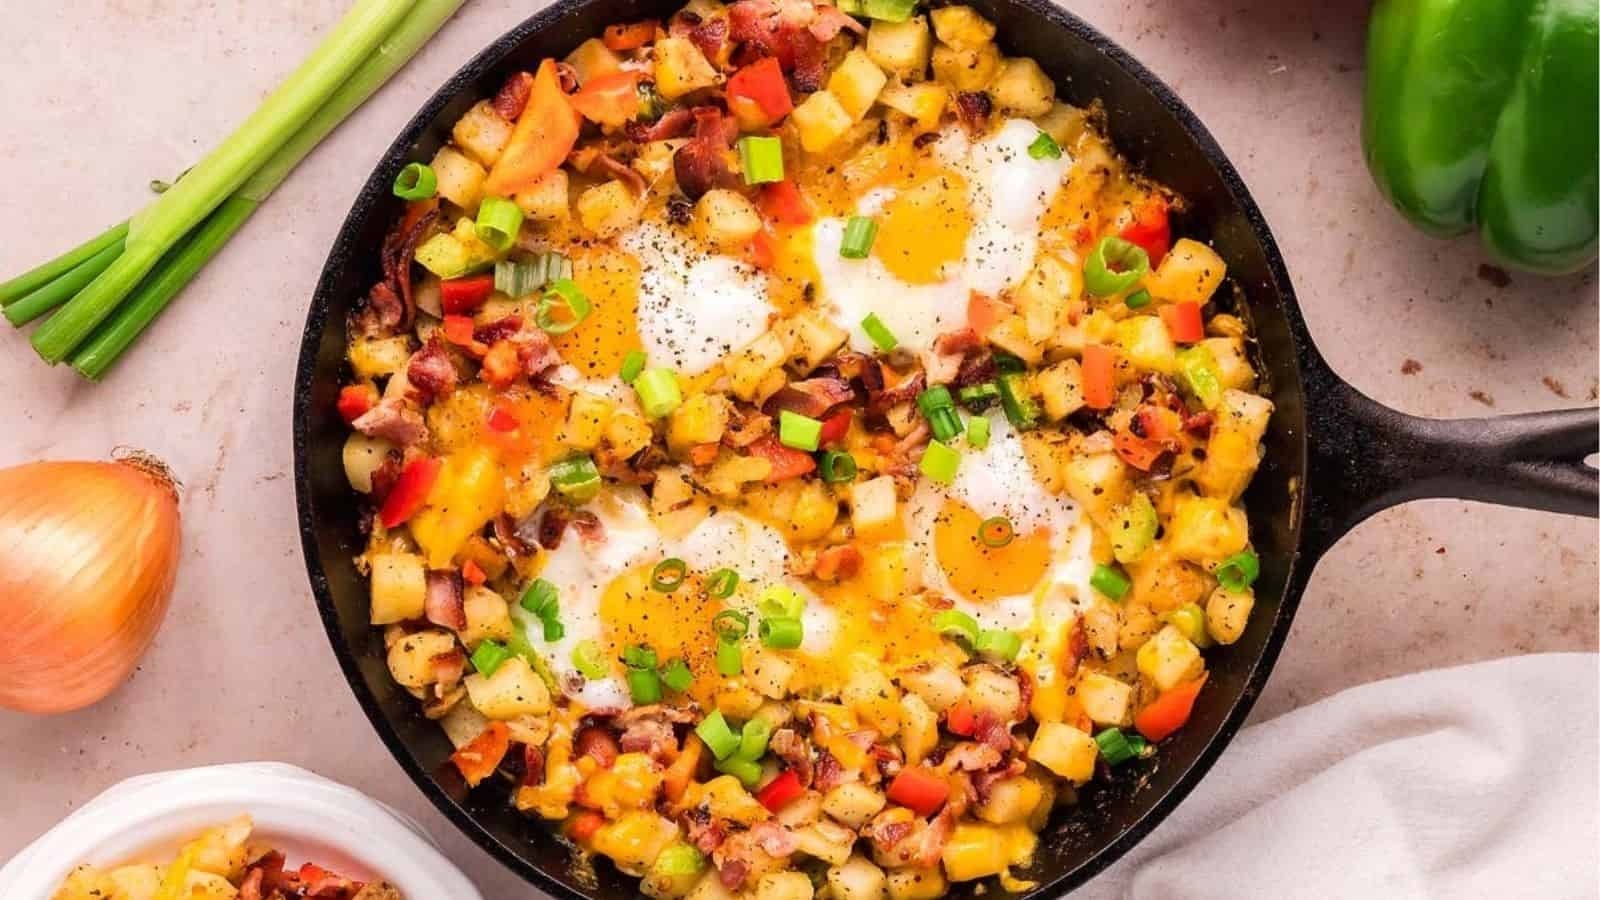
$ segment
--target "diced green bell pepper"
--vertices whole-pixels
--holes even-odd
[[[1136,494],[1129,503],[1117,509],[1111,534],[1113,553],[1118,562],[1128,564],[1136,561],[1153,545],[1159,525],[1157,513],[1149,498],[1143,494]]]

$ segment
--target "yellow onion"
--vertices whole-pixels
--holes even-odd
[[[39,462],[0,470],[0,707],[35,713],[54,713],[78,709],[100,700],[126,680],[151,642],[165,614],[179,561],[180,523],[176,486],[166,467],[151,457],[131,452],[112,462]]]

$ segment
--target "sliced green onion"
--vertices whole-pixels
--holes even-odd
[[[861,323],[862,329],[873,342],[882,350],[886,352],[894,350],[899,343],[894,335],[876,314],[872,313],[866,316]]]
[[[647,669],[653,669],[659,664],[658,656],[652,647],[643,644],[626,647],[623,654],[623,663],[630,668]]]
[[[595,640],[585,640],[579,642],[572,651],[571,660],[574,667],[587,679],[596,680],[604,678],[610,673],[599,645]]]
[[[715,571],[710,575],[705,584],[705,591],[706,595],[716,599],[726,599],[732,595],[739,584],[740,578],[737,572],[730,568],[722,568]],[[747,622],[741,620],[740,629],[741,636]],[[719,619],[730,611],[717,614]]]
[[[639,102],[637,119],[644,122],[653,122],[659,119],[663,113],[665,104],[657,91],[653,82],[643,81],[638,84],[636,90]]]
[[[794,649],[800,646],[803,641],[803,624],[799,618],[785,617],[766,617],[761,620],[758,631],[760,639],[764,646],[773,649]]]
[[[491,677],[498,668],[509,658],[513,655],[512,651],[502,644],[493,640],[483,640],[471,654],[471,660],[475,669],[486,677]]]
[[[747,632],[749,620],[745,614],[737,610],[723,610],[712,619],[712,628],[722,640],[736,641],[744,637]]]
[[[662,688],[661,679],[657,672],[652,669],[644,669],[630,668],[626,673],[625,678],[632,700],[637,704],[643,705],[657,703],[662,699]]]
[[[950,609],[937,613],[932,620],[934,630],[942,635],[961,639],[970,645],[977,641],[979,634],[979,626],[975,618],[968,614],[959,610]]]
[[[545,615],[540,618],[543,628],[543,637],[546,642],[553,642],[561,640],[565,634],[564,626],[556,616],[556,610],[552,607],[547,610]]]
[[[877,231],[877,225],[872,219],[862,216],[853,216],[848,220],[839,251],[841,257],[852,259],[864,259],[868,256]]]
[[[1108,297],[1132,288],[1149,270],[1148,254],[1139,246],[1119,237],[1107,236],[1099,241],[1084,262],[1083,272],[1085,289],[1095,296]]]
[[[642,409],[650,418],[662,418],[669,414],[683,402],[676,376],[671,370],[656,368],[643,370],[633,382],[633,386],[638,395]]]
[[[748,789],[753,789],[759,784],[762,773],[761,766],[757,763],[734,756],[716,761],[714,767],[717,771],[734,776]]]
[[[1116,568],[1103,564],[1095,566],[1090,578],[1090,585],[1096,591],[1114,601],[1120,601],[1125,597],[1131,586],[1131,580]]]
[[[404,167],[393,182],[393,192],[396,197],[410,201],[426,200],[433,197],[437,190],[437,176],[431,166],[418,162],[412,162]]]
[[[766,587],[758,599],[758,610],[762,616],[798,618],[802,614],[805,604],[805,598],[793,589],[785,585],[778,584]]]
[[[645,367],[647,360],[646,354],[638,349],[629,352],[624,358],[619,371],[619,377],[624,383],[633,384]]]
[[[751,185],[783,181],[785,175],[781,140],[774,136],[743,136],[737,142],[745,183]]]
[[[999,548],[1009,545],[1014,540],[1015,534],[1014,527],[1011,521],[1004,516],[995,516],[984,520],[980,524],[977,531],[977,538],[986,546],[992,548]]]
[[[1180,351],[1177,356],[1180,372],[1184,383],[1206,409],[1216,409],[1221,405],[1223,393],[1218,365],[1210,349],[1204,346],[1193,346]]]
[[[779,418],[779,437],[782,445],[812,453],[818,449],[820,442],[820,436],[823,423],[819,420],[786,410],[781,410]]]
[[[917,6],[917,0],[862,0],[861,8],[866,16],[872,19],[895,23],[905,22],[911,18]]]
[[[563,496],[573,503],[581,504],[590,501],[599,494],[601,487],[601,479],[593,459],[586,455],[573,457],[557,462],[551,466],[548,473],[552,486]]]
[[[930,441],[919,463],[919,470],[926,476],[933,480],[946,485],[953,483],[960,464],[960,453],[939,441]]]
[[[1014,354],[1003,351],[995,351],[992,356],[996,371],[1002,374],[1019,373],[1027,372],[1027,365],[1023,360]]]
[[[1007,662],[1014,661],[1020,652],[1022,639],[1016,634],[1007,630],[995,629],[981,631],[973,645],[975,650],[980,654]]]
[[[499,197],[485,197],[480,204],[475,224],[475,232],[479,239],[500,253],[509,251],[517,238],[524,218],[522,210],[513,201]]]
[[[1001,397],[998,385],[992,381],[983,383],[962,388],[958,392],[959,399],[971,412],[978,413],[984,411]]]
[[[520,598],[519,603],[525,610],[537,616],[543,615],[545,609],[557,603],[559,596],[559,589],[554,583],[542,578],[538,578],[527,587]]]
[[[1116,766],[1133,759],[1137,754],[1127,738],[1119,728],[1113,727],[1106,729],[1095,735],[1094,739],[1102,756],[1110,766]]]
[[[934,385],[921,392],[916,399],[919,409],[928,420],[935,439],[945,443],[953,441],[961,432],[961,424],[948,389],[942,385]]]
[[[573,280],[564,278],[551,282],[539,302],[535,315],[535,323],[547,333],[557,335],[568,333],[586,318],[592,310],[592,304]]]
[[[716,667],[720,675],[729,677],[736,676],[742,673],[742,648],[738,641],[719,637],[716,653]]]
[[[1260,575],[1260,559],[1253,550],[1248,548],[1227,558],[1219,565],[1214,574],[1221,585],[1231,591],[1239,592],[1250,588]]]
[[[694,676],[682,658],[673,658],[660,671],[661,680],[669,689],[680,693],[685,691],[691,686]]]
[[[969,444],[977,449],[983,449],[988,446],[991,434],[991,424],[988,418],[981,414],[977,414],[968,419],[967,423],[966,436]]]
[[[717,760],[726,759],[733,755],[740,745],[740,738],[732,731],[720,710],[714,710],[695,726],[695,732]]]
[[[532,294],[554,281],[571,278],[573,269],[570,259],[560,253],[548,252],[529,258],[510,258],[497,261],[494,267],[494,289],[513,298],[522,298]]]
[[[1040,413],[1039,405],[1028,388],[1026,376],[1021,373],[1006,373],[999,376],[998,387],[1002,408],[1011,424],[1018,430],[1027,430],[1037,426]]]
[[[819,466],[819,470],[822,480],[827,483],[837,484],[852,481],[858,473],[858,467],[853,455],[845,451],[826,451],[822,456]]]
[[[1162,620],[1176,627],[1192,643],[1201,648],[1210,646],[1212,642],[1206,628],[1204,612],[1198,604],[1191,602],[1162,615]]]
[[[695,875],[705,867],[705,857],[693,846],[680,842],[672,845],[661,851],[651,865],[650,872],[651,876],[660,876],[668,878]]]
[[[1030,157],[1036,160],[1051,159],[1059,159],[1062,154],[1062,149],[1051,135],[1041,130],[1033,141],[1029,144],[1028,151]]]
[[[747,721],[742,728],[740,746],[734,755],[738,758],[758,762],[765,755],[772,730],[770,723],[764,718],[758,716]]]
[[[1129,294],[1124,300],[1125,306],[1130,309],[1139,309],[1149,305],[1153,299],[1151,294],[1146,289],[1140,289]]]
[[[688,566],[684,560],[675,557],[665,559],[655,565],[651,572],[650,583],[652,588],[663,593],[672,593],[683,583],[687,576]]]

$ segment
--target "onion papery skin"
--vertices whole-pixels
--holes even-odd
[[[104,698],[127,679],[150,644],[165,615],[175,579],[181,547],[181,527],[176,487],[164,465],[140,453],[112,462],[37,462],[0,470],[0,707],[31,713],[58,713],[79,709]]]

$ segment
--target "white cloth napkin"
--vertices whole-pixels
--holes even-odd
[[[1512,658],[1406,676],[1358,687],[1244,730],[1189,798],[1136,849],[1073,897],[1169,900],[1196,898],[1579,898],[1600,896],[1596,878],[1600,859],[1597,658],[1594,654],[1548,654]]]

